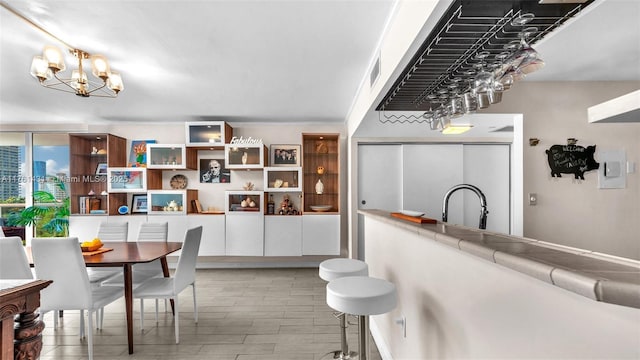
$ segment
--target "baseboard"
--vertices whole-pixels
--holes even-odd
[[[388,346],[383,337],[375,321],[375,317],[370,317],[370,322],[369,326],[370,328],[370,332],[374,341],[377,347],[381,357],[381,359],[386,360],[393,360],[391,353]]]
[[[248,269],[255,268],[316,268],[320,265],[316,262],[301,262],[279,263],[257,262],[242,262],[214,263],[198,262],[196,268],[199,269],[224,269],[239,268],[237,269],[246,268]]]

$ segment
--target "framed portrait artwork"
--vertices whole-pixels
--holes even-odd
[[[300,163],[301,145],[272,144],[270,147],[270,154],[271,166],[286,166],[299,167]]]
[[[225,159],[217,159],[212,158],[208,159],[201,158],[199,164],[200,169],[199,172],[200,183],[230,183],[231,179],[230,170],[225,168]]]
[[[147,194],[133,194],[132,196],[132,200],[131,213],[147,213]]]

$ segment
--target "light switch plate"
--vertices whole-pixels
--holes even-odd
[[[608,161],[604,162],[604,174],[605,178],[615,178],[621,176],[621,163],[617,161]]]
[[[623,171],[623,164],[626,164],[626,155],[624,150],[603,150],[597,152],[596,157],[597,161],[601,164],[598,170],[598,188],[603,189],[617,189],[626,188],[626,171]]]

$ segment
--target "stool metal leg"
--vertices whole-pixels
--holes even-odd
[[[346,320],[347,316],[345,313],[341,313],[337,316],[340,322],[341,340],[341,349],[327,353],[323,358],[324,358],[328,355],[332,355],[331,359],[335,359],[346,360],[353,359],[357,357],[357,352],[350,352],[348,348],[346,329],[347,329],[347,322]]]
[[[359,316],[359,348],[360,360],[366,360],[370,358],[369,333],[369,316]]]

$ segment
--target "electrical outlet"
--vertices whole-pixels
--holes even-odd
[[[395,323],[400,326],[401,326],[402,330],[403,338],[406,338],[406,318],[407,317],[403,316],[399,318],[396,318]]]

